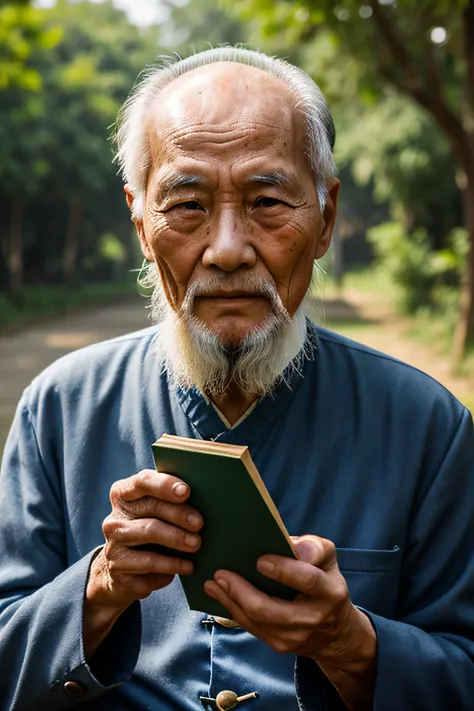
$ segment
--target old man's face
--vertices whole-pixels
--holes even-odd
[[[213,332],[226,347],[235,347],[268,316],[273,304],[261,284],[273,286],[290,316],[295,313],[310,283],[314,259],[322,256],[328,248],[333,224],[338,185],[336,180],[330,187],[325,211],[321,213],[313,175],[305,155],[303,118],[296,112],[286,86],[258,69],[231,63],[218,63],[189,72],[164,89],[151,115],[148,130],[153,159],[148,178],[144,219],[136,223],[145,256],[157,263],[168,300],[175,310],[180,309],[189,293],[198,293],[192,300],[192,315]]]

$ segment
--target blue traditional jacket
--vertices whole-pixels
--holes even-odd
[[[103,542],[101,523],[110,512],[109,489],[114,482],[154,465],[150,445],[164,433],[247,445],[291,535],[314,534],[331,539],[337,545],[339,565],[349,585],[352,601],[366,611],[379,635],[375,711],[472,711],[474,700],[474,445],[472,419],[464,407],[440,385],[416,369],[311,324],[308,337],[316,341],[315,355],[271,396],[265,397],[235,429],[227,429],[213,407],[196,391],[175,391],[161,368],[154,346],[160,330],[153,328],[80,350],[56,362],[39,376],[23,394],[5,450],[0,483],[0,710],[59,710],[77,707],[107,711],[203,711],[224,688],[242,695],[257,691],[258,697],[241,703],[242,711],[329,711],[346,708],[313,660],[275,652],[242,629],[228,629],[202,613],[189,611],[179,579],[126,610],[89,664],[85,661],[82,643],[82,608],[89,567],[94,552]]]

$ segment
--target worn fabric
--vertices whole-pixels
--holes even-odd
[[[309,326],[309,336],[315,345],[314,355],[269,397],[264,398],[233,430],[227,429],[213,407],[196,391],[174,391],[162,371],[154,347],[160,331],[153,328],[90,347],[66,356],[42,373],[23,394],[5,450],[0,485],[0,710],[84,708],[119,711],[166,710],[197,711],[206,707],[200,696],[212,698],[225,688],[242,695],[258,690],[259,697],[241,704],[243,711],[320,711],[344,707],[313,661],[277,653],[243,630],[225,628],[188,609],[179,579],[126,611],[88,666],[84,659],[81,628],[83,599],[91,558],[102,543],[101,523],[110,511],[109,490],[113,482],[154,464],[150,445],[164,433],[247,445],[291,535],[314,534],[333,539],[354,603],[367,611],[378,633],[378,660],[375,711],[469,711],[474,697],[474,437],[470,414],[442,386],[413,368],[325,330]],[[79,683],[83,696],[69,696],[63,688],[67,680]]]

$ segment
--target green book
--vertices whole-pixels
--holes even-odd
[[[297,591],[260,574],[256,567],[257,559],[264,554],[276,554],[297,558],[292,543],[281,517],[264,484],[252,460],[248,447],[185,438],[165,434],[152,447],[157,470],[177,476],[190,486],[191,492],[188,503],[199,511],[205,521],[201,532],[202,546],[195,554],[177,554],[193,561],[194,569],[192,575],[180,577],[190,608],[215,616],[228,617],[229,613],[222,605],[205,593],[204,584],[206,580],[212,580],[215,572],[220,569],[225,569],[238,573],[255,586],[269,595],[289,600],[296,598]]]

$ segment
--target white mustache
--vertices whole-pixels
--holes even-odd
[[[275,286],[272,282],[265,278],[247,274],[243,274],[238,277],[230,278],[220,273],[216,273],[209,277],[202,277],[191,284],[188,289],[181,308],[186,313],[190,313],[191,308],[195,298],[201,295],[220,291],[224,292],[240,291],[268,297],[274,310],[278,312],[286,311]]]

